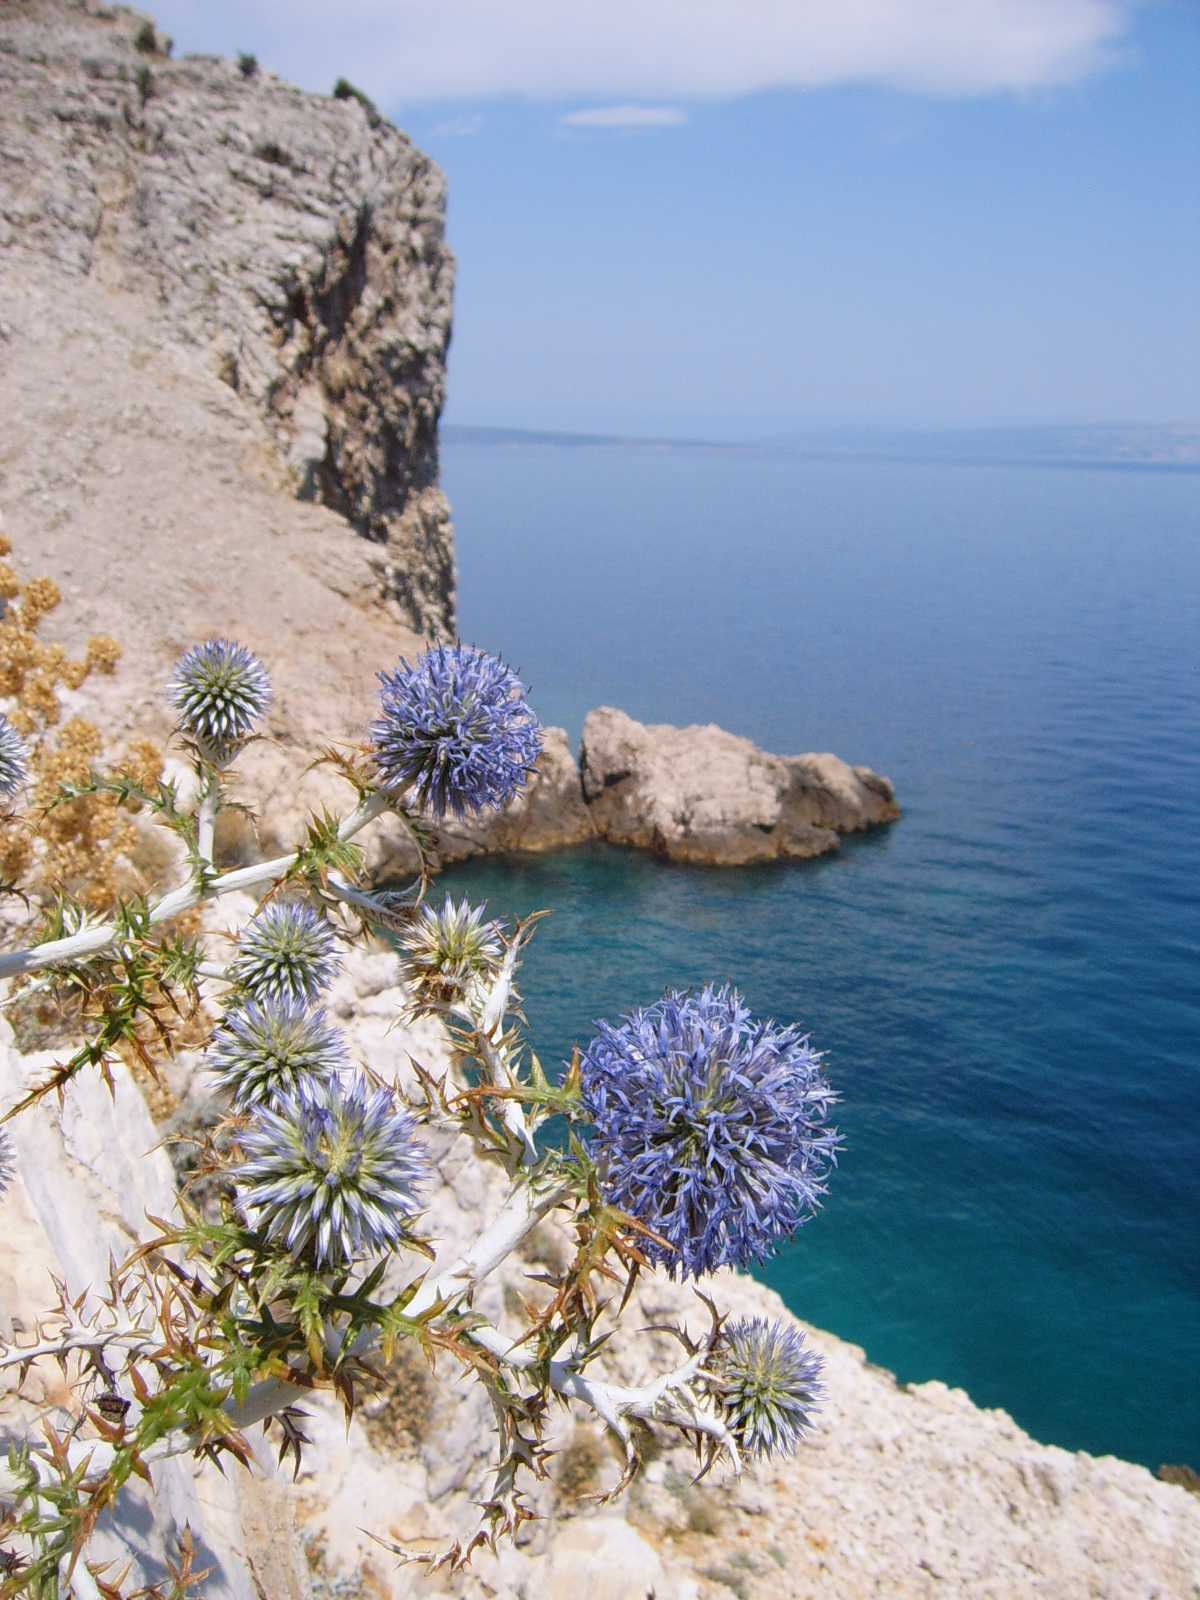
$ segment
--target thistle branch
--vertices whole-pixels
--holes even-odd
[[[206,878],[214,874],[214,843],[215,825],[221,802],[220,780],[216,772],[210,771],[205,775],[196,813],[198,872],[198,887],[202,889]]]
[[[201,890],[193,878],[163,896],[149,908],[148,923],[154,925],[170,920],[203,901],[216,899],[226,894],[279,880],[295,867],[301,854],[297,851],[246,867],[226,872],[213,878]],[[109,922],[88,927],[73,935],[0,955],[0,979],[24,972],[75,960],[107,948],[119,938],[120,930],[115,923]],[[367,796],[358,808],[340,821],[337,828],[337,839],[346,842],[389,807],[389,799],[378,791]]]

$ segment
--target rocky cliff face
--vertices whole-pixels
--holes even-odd
[[[172,349],[181,363],[226,385],[295,494],[331,508],[374,544],[374,578],[401,618],[420,633],[447,636],[454,628],[454,556],[448,508],[438,484],[437,423],[443,400],[455,264],[444,240],[444,181],[438,168],[403,135],[358,104],[305,94],[260,71],[246,77],[234,63],[205,57],[175,61],[136,42],[147,20],[138,13],[85,0],[7,0],[0,13],[0,255],[3,277],[47,290],[39,307],[23,293],[0,299],[0,355],[20,357],[24,340],[41,341],[83,301],[136,303],[145,345]],[[139,390],[152,407],[154,371],[138,386],[136,368],[112,397],[118,411],[123,390]]]

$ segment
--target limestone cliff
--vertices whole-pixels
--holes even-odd
[[[234,63],[208,57],[173,60],[145,34],[142,14],[88,0],[6,0],[0,14],[0,396],[5,417],[24,422],[14,390],[30,344],[43,347],[86,305],[93,324],[104,325],[106,307],[137,326],[142,346],[108,396],[115,421],[127,399],[153,413],[172,366],[225,385],[293,493],[331,508],[372,543],[374,580],[402,620],[421,633],[446,636],[454,630],[454,555],[448,507],[438,484],[437,422],[443,402],[455,263],[444,241],[445,184],[439,169],[402,134],[355,101],[304,94],[261,70],[244,75]],[[63,351],[64,374],[77,374],[89,351]],[[61,475],[86,473],[88,461],[72,457],[68,440]]]

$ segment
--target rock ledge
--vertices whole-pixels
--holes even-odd
[[[840,836],[894,820],[900,815],[891,781],[862,766],[853,767],[833,754],[771,755],[760,750],[750,741],[714,725],[683,727],[640,724],[619,710],[603,706],[587,715],[580,754],[583,792],[597,834],[609,841],[648,849],[675,860],[716,865],[736,865],[786,858],[811,858],[838,848]]]

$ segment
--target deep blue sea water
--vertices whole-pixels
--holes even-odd
[[[461,552],[461,632],[520,666],[542,717],[577,733],[588,708],[610,702],[647,721],[716,721],[780,753],[829,749],[893,777],[905,817],[822,862],[737,870],[681,868],[606,847],[457,868],[447,886],[486,898],[493,913],[554,910],[530,952],[523,989],[543,1060],[562,1060],[593,1024],[678,985],[733,979],[756,1010],[809,1028],[840,1094],[845,1150],[824,1211],[761,1273],[799,1314],[856,1342],[905,1380],[942,1379],[1010,1412],[1039,1439],[1147,1462],[1200,1461],[1200,918],[1200,474],[1177,472],[796,459],[755,452],[453,445],[443,461]]]

